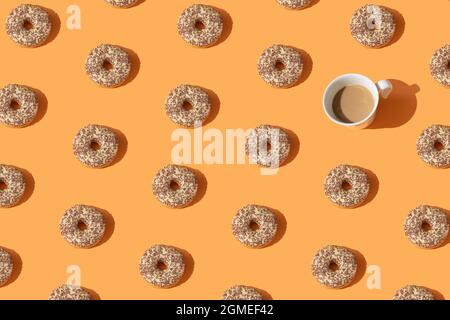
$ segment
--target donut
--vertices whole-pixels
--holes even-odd
[[[430,68],[431,74],[435,80],[439,82],[441,85],[449,87],[450,85],[450,44],[447,44],[435,51],[432,57],[430,64]]]
[[[221,37],[223,30],[223,21],[220,12],[214,8],[210,6],[199,4],[194,4],[183,11],[178,20],[178,34],[188,43],[197,47],[208,47],[214,45]]]
[[[324,187],[325,195],[334,203],[339,206],[347,208],[353,208],[362,204],[366,199],[369,193],[370,185],[368,175],[360,168],[348,165],[340,165],[330,171],[325,180]]]
[[[75,247],[84,248],[89,248],[95,246],[103,238],[106,227],[103,215],[99,210],[91,206],[83,205],[75,205],[66,211],[61,218],[59,226],[61,234],[66,241]]]
[[[255,248],[267,246],[272,241],[276,234],[278,225],[276,215],[269,209],[265,207],[256,205],[247,205],[239,210],[232,220],[232,232],[236,239],[246,246]]]
[[[15,167],[8,165],[0,164],[0,207],[4,208],[11,207],[19,203],[23,196],[25,191],[25,179],[23,174],[20,170]]]
[[[90,294],[83,288],[79,286],[65,284],[58,287],[52,291],[49,297],[49,300],[90,300],[92,299]]]
[[[283,6],[290,9],[301,9],[306,7],[310,5],[311,1],[312,0],[277,0],[278,3]]]
[[[137,5],[138,0],[105,0],[107,3],[115,7],[122,8],[128,8],[134,6],[136,3]]]
[[[21,4],[12,10],[6,21],[6,31],[9,37],[16,43],[22,46],[29,47],[36,47],[45,43],[50,34],[52,26],[51,19],[47,11],[38,6],[29,4]]]
[[[193,201],[198,191],[198,184],[195,172],[186,167],[177,165],[168,165],[157,172],[153,179],[152,186],[152,190],[155,197],[163,204],[172,208],[180,208],[185,207]]]
[[[429,290],[426,288],[420,286],[412,285],[408,285],[396,291],[395,296],[394,294],[393,300],[435,300],[434,294]]]
[[[6,284],[9,280],[12,274],[13,268],[13,260],[10,253],[4,249],[0,247],[0,286],[2,286]]]
[[[263,167],[278,167],[284,163],[288,158],[291,146],[288,133],[282,129],[271,125],[261,125],[253,129],[252,129],[247,137],[245,147],[246,153],[252,163],[255,163]]]
[[[353,37],[357,41],[364,46],[371,48],[378,48],[387,45],[392,39],[395,33],[396,27],[396,23],[394,15],[386,8],[378,5],[369,4],[357,9],[351,19],[350,26],[350,30]]]
[[[410,211],[404,223],[404,230],[406,235],[410,242],[420,247],[427,248],[434,248],[440,246],[447,238],[449,231],[449,224],[447,214],[439,208],[426,205],[421,205]]]
[[[416,149],[418,154],[423,161],[429,165],[434,167],[441,168],[448,168],[450,165],[450,127],[442,125],[432,125],[424,130],[419,137],[416,144]]]
[[[129,54],[123,49],[121,47],[109,44],[102,44],[90,51],[85,64],[86,72],[91,80],[102,87],[113,88],[122,85],[129,77],[131,69],[131,62]]]
[[[79,161],[89,167],[96,168],[102,168],[107,166],[113,162],[117,155],[119,146],[119,141],[114,131],[107,127],[99,125],[90,124],[80,129],[73,140],[73,150],[74,154]]]
[[[15,127],[23,127],[31,123],[36,116],[38,109],[38,100],[35,93],[30,89],[24,86],[15,84],[9,84],[0,90],[0,122],[8,126]]]
[[[140,269],[140,273],[146,281],[157,287],[166,288],[172,287],[179,283],[185,271],[185,266],[183,254],[180,251],[173,247],[165,245],[155,245],[146,250],[141,258],[139,267]]]
[[[224,292],[222,296],[222,300],[263,300],[263,295],[255,288],[248,286],[240,285],[236,285],[231,287]]]
[[[171,91],[166,101],[166,113],[173,122],[181,126],[188,127],[193,127],[200,126],[210,113],[211,105],[210,97],[206,91],[198,87],[190,85],[180,85]]]
[[[274,87],[281,88],[288,88],[294,86],[300,79],[303,69],[303,61],[300,53],[294,48],[283,45],[273,45],[263,51],[258,63],[258,71],[260,76],[265,82]]]
[[[356,274],[357,268],[357,261],[355,256],[348,248],[332,245],[328,245],[317,252],[313,258],[312,267],[312,274],[320,284],[330,288],[342,288],[348,286],[353,280]]]

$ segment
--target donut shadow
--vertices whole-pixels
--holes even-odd
[[[206,125],[214,121],[219,113],[221,104],[220,98],[218,96],[215,92],[207,88],[199,87],[207,93],[210,99],[211,103],[211,108],[210,113],[203,123],[203,125]]]
[[[173,247],[182,253],[184,259],[185,267],[184,273],[179,282],[177,283],[173,286],[171,287],[176,287],[181,285],[187,281],[189,280],[193,273],[195,265],[195,262],[192,256],[187,250],[176,247]]]
[[[101,300],[101,298],[99,294],[95,291],[91,289],[84,287],[81,288],[88,292],[91,298],[91,300]]]
[[[260,292],[263,298],[263,300],[273,300],[273,297],[265,290],[257,288],[255,288],[256,290]]]
[[[366,273],[367,263],[363,255],[358,251],[353,249],[347,248],[349,250],[354,254],[357,264],[357,269],[355,275],[355,276],[351,282],[346,286],[344,287],[347,288],[353,286],[361,280],[362,280]]]
[[[23,262],[20,256],[17,252],[9,248],[1,247],[5,250],[11,255],[11,257],[13,264],[13,269],[10,277],[6,283],[1,286],[0,287],[5,287],[15,282],[20,275],[21,274]]]
[[[313,61],[311,57],[306,51],[302,49],[294,48],[296,50],[300,53],[302,58],[303,64],[303,69],[300,78],[293,86],[294,87],[303,83],[308,79],[312,72],[313,66]]]
[[[106,167],[112,166],[116,164],[122,160],[126,154],[128,149],[128,141],[126,137],[120,130],[113,128],[108,127],[110,130],[114,132],[118,140],[119,144],[118,151],[116,156],[114,160],[107,166]]]
[[[280,5],[281,7],[290,11],[301,11],[309,8],[319,3],[321,1],[319,0],[312,0],[309,4],[304,7],[300,8],[290,8]]]
[[[438,246],[434,248],[431,248],[431,250],[436,249],[447,246],[450,242],[450,235],[448,235],[446,239]],[[450,211],[446,209],[439,207],[447,216],[448,221],[450,221]]]
[[[266,207],[275,214],[277,221],[277,231],[273,239],[267,246],[263,247],[264,248],[270,247],[274,245],[280,241],[284,236],[286,232],[287,228],[287,221],[285,217],[279,210],[271,208],[272,207]]]
[[[98,211],[102,213],[105,223],[105,232],[101,240],[94,246],[92,247],[96,247],[100,246],[108,241],[112,236],[114,232],[115,228],[115,221],[113,216],[106,210],[101,208],[95,207]]]
[[[221,35],[218,41],[210,46],[208,47],[214,47],[219,45],[227,40],[231,33],[233,28],[233,22],[232,18],[229,14],[228,12],[223,9],[214,6],[210,6],[219,12],[222,18],[223,24],[223,30]]]
[[[405,20],[402,14],[398,11],[389,7],[385,6],[383,6],[387,9],[393,14],[395,19],[396,25],[396,29],[393,37],[389,43],[382,47],[387,47],[392,45],[399,41],[402,36],[403,36],[405,29],[405,24],[406,26]]]
[[[407,123],[415,114],[417,107],[417,94],[420,90],[420,88],[417,84],[409,85],[401,80],[392,79],[388,80],[393,84],[393,93],[386,99],[380,99],[378,111],[373,122],[368,129],[394,128],[399,127]]]
[[[378,178],[375,174],[375,173],[370,170],[360,167],[355,166],[366,173],[368,177],[370,186],[369,188],[369,192],[365,200],[359,205],[354,208],[360,207],[366,205],[375,199],[379,189],[379,182]]]
[[[295,160],[300,150],[300,141],[297,135],[292,130],[280,127],[280,129],[284,131],[288,134],[290,146],[290,149],[289,154],[287,158],[279,167],[283,167],[287,165]]]
[[[38,104],[38,109],[35,118],[26,126],[25,127],[31,126],[39,122],[46,115],[48,107],[48,100],[43,92],[33,87],[26,87],[28,88],[34,92],[37,98]]]
[[[316,5],[321,1],[319,0],[312,0],[309,5],[304,8],[305,9],[313,6]]]
[[[47,8],[48,7],[38,6],[42,9],[46,11],[49,15],[52,25],[50,33],[47,39],[40,45],[38,46],[42,46],[46,45],[54,40],[58,35],[60,31],[61,25],[61,21],[57,13],[51,9]]]
[[[125,9],[129,9],[140,5],[146,1],[144,0],[138,0],[137,2],[130,6],[125,8]]]
[[[11,207],[15,207],[21,205],[29,200],[29,199],[32,195],[34,191],[35,185],[35,181],[31,173],[28,171],[22,168],[18,167],[16,167],[23,175],[25,183],[25,188],[24,193],[22,197],[18,203]]]
[[[437,300],[446,300],[444,296],[441,292],[437,291],[437,290],[426,287],[423,287],[426,289],[430,291],[433,295],[436,301]]]
[[[128,48],[117,46],[122,49],[126,52],[128,53],[131,63],[131,68],[130,73],[126,80],[122,83],[116,87],[116,88],[125,86],[131,82],[136,78],[139,73],[141,66],[141,62],[139,57],[136,52]]]
[[[197,178],[198,187],[196,196],[195,197],[191,203],[184,207],[185,208],[193,206],[202,200],[206,193],[207,189],[207,180],[205,175],[200,171],[196,169],[190,168],[188,168],[194,172]]]

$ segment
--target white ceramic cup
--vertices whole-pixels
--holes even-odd
[[[338,77],[331,82],[326,89],[323,96],[323,109],[330,120],[339,125],[351,128],[360,129],[368,127],[374,120],[378,108],[380,96],[386,100],[393,90],[393,84],[388,80],[382,80],[376,83],[364,75],[356,74],[345,74]],[[373,97],[373,105],[372,110],[366,118],[358,122],[347,123],[340,120],[335,114],[333,110],[333,99],[340,90],[347,86],[351,86],[352,85],[358,85],[367,88],[371,93]]]

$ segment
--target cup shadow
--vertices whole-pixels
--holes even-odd
[[[21,258],[17,252],[11,249],[3,247],[3,249],[7,251],[11,256],[13,264],[13,268],[12,273],[10,277],[6,283],[2,286],[0,286],[1,287],[5,287],[15,282],[20,275],[22,270],[22,267],[23,263]]]
[[[39,6],[49,14],[52,26],[51,29],[50,33],[48,37],[48,38],[38,47],[46,45],[54,40],[58,35],[60,31],[61,25],[61,21],[57,13],[51,9],[45,7]]]
[[[219,12],[222,18],[223,24],[223,29],[222,34],[220,38],[217,42],[210,46],[210,47],[214,47],[219,45],[224,42],[228,39],[232,31],[233,27],[233,22],[232,18],[229,14],[228,12],[223,9],[214,6],[210,6]]]
[[[211,103],[211,108],[209,116],[207,118],[203,123],[203,125],[207,125],[215,120],[220,111],[221,103],[220,99],[217,94],[213,91],[209,89],[201,87],[199,87],[207,93],[210,99]]]
[[[207,180],[205,175],[200,171],[196,169],[190,168],[188,168],[194,172],[197,178],[198,187],[197,194],[192,202],[185,207],[184,208],[190,207],[193,206],[202,200],[206,193],[207,189]]]
[[[407,123],[415,114],[417,107],[417,94],[420,90],[420,88],[417,84],[409,85],[404,82],[399,80],[391,79],[391,82],[394,88],[392,94],[386,99],[381,99],[380,102],[379,109],[373,122],[368,129],[394,128],[399,127]]]
[[[97,247],[100,246],[109,240],[113,234],[115,229],[115,221],[113,216],[106,210],[101,208],[95,207],[98,210],[102,213],[105,223],[106,226],[105,231],[103,238],[93,247]]]
[[[181,279],[174,287],[180,286],[184,283],[189,280],[193,273],[195,265],[195,262],[192,256],[187,250],[176,247],[174,248],[178,250],[182,253],[184,260],[185,266],[185,270],[183,275]]]
[[[364,257],[359,251],[352,249],[346,248],[348,249],[354,254],[356,259],[357,265],[357,270],[354,278],[352,281],[346,288],[350,287],[362,280],[366,273],[367,263]]]
[[[39,122],[46,115],[48,107],[48,100],[43,92],[36,88],[32,87],[27,87],[34,92],[37,98],[38,104],[38,109],[35,117],[31,123],[26,126],[31,126]]]
[[[286,232],[287,226],[287,221],[285,217],[279,210],[271,208],[272,207],[266,207],[275,214],[277,221],[278,226],[277,228],[277,232],[275,236],[271,242],[266,246],[264,248],[270,247],[274,245],[280,241],[284,236]]]

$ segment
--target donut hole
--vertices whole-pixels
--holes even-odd
[[[437,140],[437,141],[434,142],[433,146],[435,150],[441,152],[439,151],[443,151],[445,147],[443,143],[442,142]]]
[[[180,185],[177,181],[173,180],[172,180],[169,185],[170,190],[176,192],[174,191],[178,191],[180,189]]]
[[[260,229],[260,227],[258,223],[256,221],[252,220],[251,220],[249,224],[249,229],[252,231],[256,231]]]
[[[26,19],[25,19],[22,24],[22,26],[25,30],[30,31],[32,28],[33,30],[33,24],[30,20]]]
[[[2,191],[7,189],[8,187],[5,181],[1,180],[0,181],[0,190],[2,190]]]
[[[91,141],[89,145],[90,149],[94,151],[98,151],[101,147],[101,146],[97,141],[93,140],[94,141]]]
[[[203,21],[199,19],[197,19],[194,24],[194,28],[198,31],[201,31],[205,29],[205,25]]]
[[[449,60],[446,66],[448,71],[449,69],[450,71],[450,60]]]
[[[182,109],[185,111],[191,111],[193,108],[193,106],[189,101],[185,100],[182,105]]]
[[[424,221],[422,222],[420,227],[422,231],[427,232],[432,230],[432,227],[430,223],[426,221]]]
[[[335,272],[339,270],[339,265],[334,261],[330,261],[328,265],[329,270],[333,272]]]
[[[275,69],[280,72],[284,70],[286,67],[283,61],[279,60],[278,59],[275,63]]]
[[[105,59],[102,64],[102,68],[107,71],[109,71],[113,69],[113,64],[107,59]]]
[[[377,29],[377,20],[373,17],[372,17],[367,20],[367,26],[370,31]]]
[[[266,144],[266,150],[269,154],[272,150],[272,145],[269,140]]]
[[[77,222],[77,229],[81,231],[85,231],[87,228],[87,224],[83,221],[81,220]]]
[[[167,266],[165,262],[161,260],[159,260],[158,262],[157,260],[156,267],[159,271],[163,271],[167,269]]]
[[[346,180],[344,180],[341,184],[341,186],[342,190],[347,191],[348,191],[352,189],[352,186],[350,182]]]
[[[12,101],[11,99],[10,105],[10,109],[16,111],[19,109],[20,109],[20,105],[18,101],[14,99]]]

